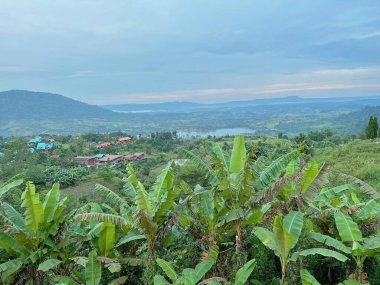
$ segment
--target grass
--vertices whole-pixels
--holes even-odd
[[[353,142],[332,148],[317,149],[314,156],[314,160],[321,162],[325,162],[331,167],[332,173],[337,173],[341,172],[355,176],[362,180],[363,180],[380,192],[380,144],[372,140],[358,140]]]

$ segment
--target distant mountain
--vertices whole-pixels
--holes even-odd
[[[80,119],[91,119],[95,118],[112,120],[120,117],[120,115],[109,110],[104,109],[98,106],[91,105],[68,98],[61,95],[41,92],[34,92],[22,90],[12,90],[8,91],[0,92],[0,122],[23,119],[30,120],[57,120]]]
[[[103,133],[121,130],[130,134],[142,133],[144,136],[156,131],[203,132],[207,132],[222,129],[247,129],[259,135],[275,135],[281,132],[288,135],[319,129],[329,128],[339,134],[351,134],[363,131],[370,115],[380,115],[380,101],[380,97],[312,98],[291,97],[228,102],[212,104],[203,104],[188,102],[174,102],[154,104],[128,104],[101,106],[94,106],[56,94],[18,90],[0,92],[0,136],[15,136],[44,133],[61,134],[76,134],[88,132],[99,132]]]
[[[121,104],[107,105],[101,106],[107,109],[118,112],[132,113],[165,112],[170,112],[179,113],[196,111],[204,105],[191,102],[166,102],[168,103],[145,104]]]
[[[380,105],[380,96],[376,97],[352,97],[318,98],[304,98],[296,96],[288,96],[290,97],[263,99],[259,99],[242,101],[234,101],[219,103],[204,104],[189,102],[173,102],[150,104],[123,104],[107,105],[101,106],[107,109],[118,112],[133,113],[147,113],[151,112],[166,113],[187,113],[196,112],[227,111],[238,108],[242,108],[262,106],[279,106],[284,109],[288,109],[290,105],[296,109],[303,106],[307,107],[318,108],[322,111],[337,109],[351,111],[357,110],[366,106],[376,106]]]
[[[129,124],[127,115],[110,111],[100,107],[91,105],[81,102],[56,94],[40,92],[34,92],[22,90],[12,90],[8,91],[0,92],[0,136],[15,136],[46,133],[59,134],[77,134],[91,131],[102,132],[108,132],[125,129]]]

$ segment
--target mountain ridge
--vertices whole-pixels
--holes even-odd
[[[142,133],[146,135],[158,131],[197,131],[201,132],[227,128],[246,128],[254,130],[256,134],[275,135],[280,132],[290,135],[317,129],[329,128],[341,134],[351,134],[363,131],[370,115],[380,115],[380,96],[367,97],[311,98],[305,98],[294,96],[281,98],[261,99],[246,101],[234,101],[221,103],[207,104],[188,102],[177,102],[148,104],[111,105],[111,109],[117,108],[116,112],[105,107],[87,104],[58,94],[20,90],[0,91],[0,136],[17,136],[43,133],[62,134],[77,134],[87,132],[102,132],[123,131],[132,134]]]
[[[0,92],[0,121],[15,120],[23,118],[40,119],[40,120],[47,119],[59,120],[62,119],[87,119],[94,118],[113,119],[120,115],[99,106],[92,105],[58,94],[15,89],[15,90],[4,91]]]
[[[106,109],[118,112],[125,112],[130,113],[142,111],[167,112],[191,112],[206,111],[219,108],[227,109],[239,107],[256,106],[264,106],[284,104],[318,104],[322,103],[335,104],[355,105],[359,104],[361,106],[372,105],[380,105],[380,96],[347,97],[321,98],[305,98],[297,96],[286,96],[288,97],[262,99],[258,99],[235,101],[230,101],[219,103],[199,103],[188,101],[176,101],[156,103],[151,103],[147,104],[143,103],[119,104],[103,105],[99,105]]]

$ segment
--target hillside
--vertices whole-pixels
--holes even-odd
[[[41,92],[34,92],[22,90],[12,90],[10,91],[0,92],[0,136],[16,136],[45,133],[64,134],[75,134],[92,131],[101,132],[108,132],[123,129],[128,125],[126,115],[110,111],[97,106],[91,105],[56,94]]]
[[[12,90],[8,91],[0,92],[0,122],[22,119],[33,120],[57,120],[80,119],[90,119],[94,118],[103,119],[116,119],[120,115],[100,107],[91,105],[56,94],[41,92],[35,92],[23,90]]]
[[[360,128],[362,129],[366,126],[368,122],[368,118],[371,116],[375,116],[380,117],[380,106],[367,106],[362,109],[352,112],[348,114],[344,114],[338,117],[337,119],[337,123],[340,124],[344,125],[344,123],[348,121],[352,122],[351,128],[352,127],[356,129]]]
[[[380,179],[379,175],[380,171],[380,156],[375,154],[380,154],[380,141],[365,140],[367,141],[358,140],[344,145],[333,147],[317,149],[314,156],[314,159],[319,162],[325,162],[330,166],[333,173],[344,173],[352,175],[360,179],[365,181],[373,187],[380,193]]]

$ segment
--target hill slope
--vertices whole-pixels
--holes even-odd
[[[0,122],[5,122],[11,120],[17,120],[21,119],[32,120],[57,120],[80,119],[90,119],[94,118],[103,119],[115,119],[120,117],[119,115],[109,110],[104,109],[100,107],[91,105],[68,98],[61,95],[41,92],[35,92],[20,90],[12,90],[8,91],[0,92]]]
[[[380,193],[380,178],[378,174],[380,173],[380,155],[374,155],[380,153],[380,141],[366,140],[364,141],[358,140],[347,144],[326,148],[316,149],[314,159],[319,162],[325,162],[331,167],[332,173],[344,173],[352,175],[360,179],[365,181],[373,187]]]

